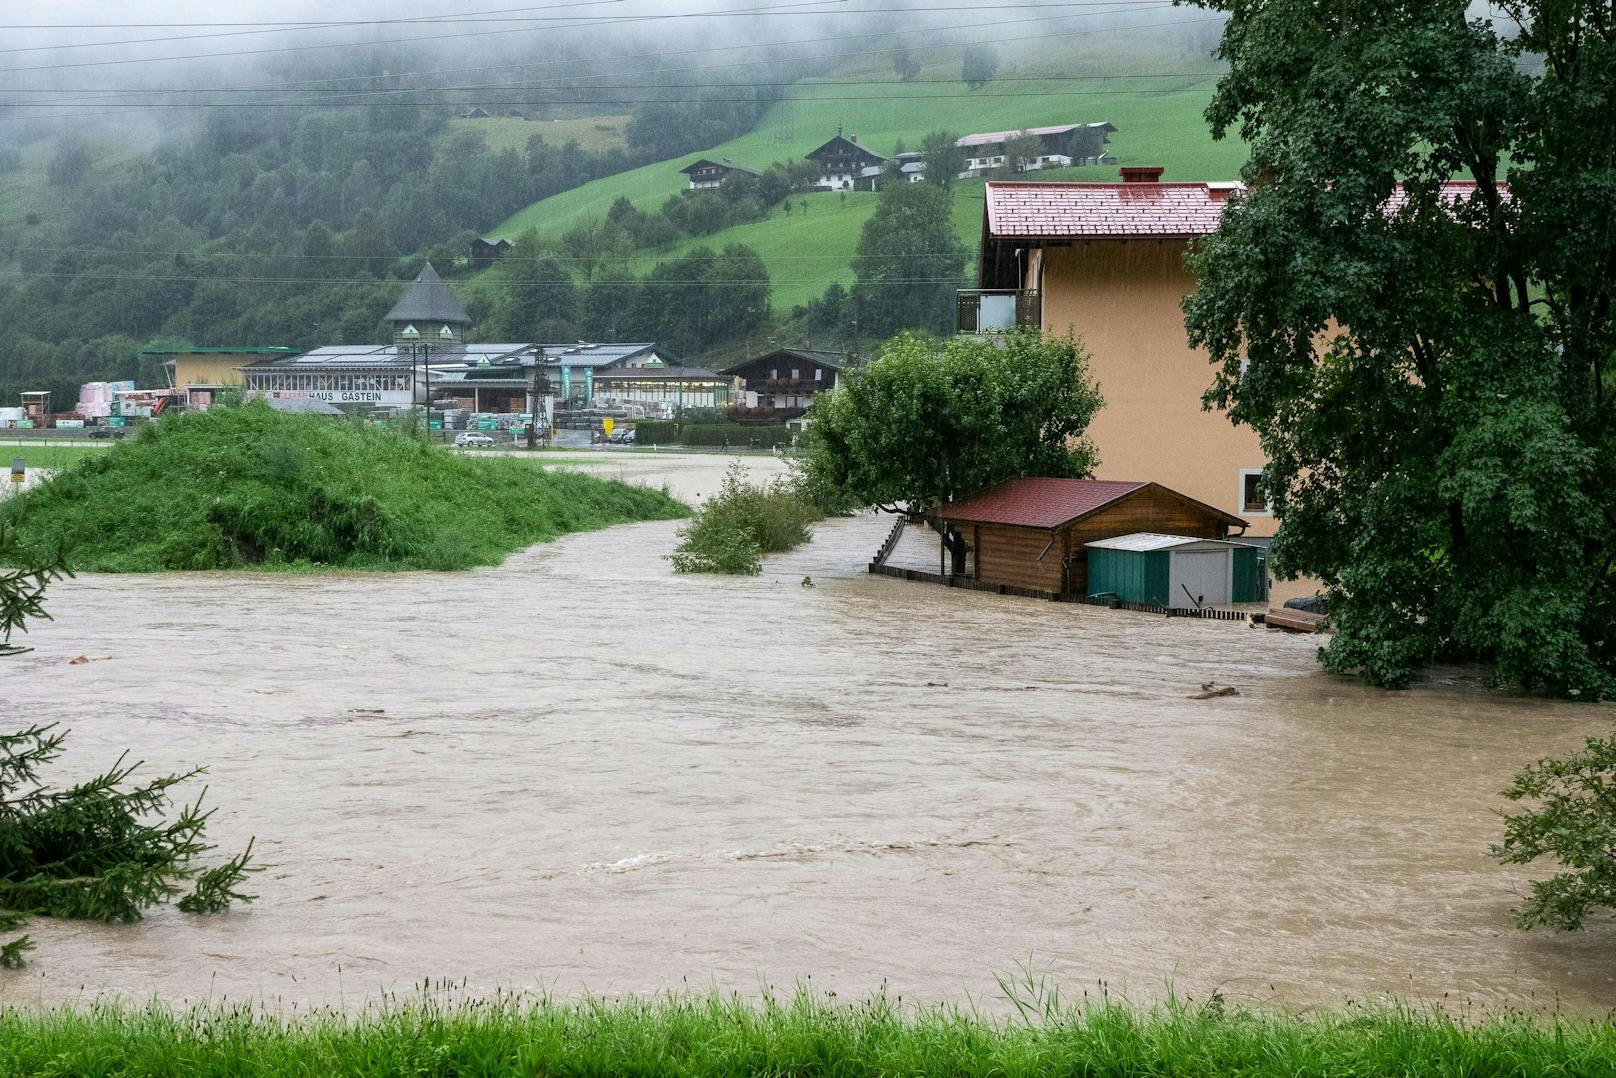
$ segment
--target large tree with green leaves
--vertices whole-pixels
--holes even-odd
[[[957,293],[969,253],[959,239],[952,222],[952,192],[938,184],[893,182],[887,184],[874,214],[864,224],[857,250],[853,293],[862,333],[880,337],[906,329],[936,332],[951,330]]]
[[[1323,4],[1308,0],[1199,0],[1230,15],[1219,51],[1229,67],[1207,112],[1217,138],[1237,133],[1249,142],[1248,192],[1230,204],[1219,230],[1191,257],[1200,287],[1186,302],[1188,331],[1219,366],[1206,400],[1257,431],[1270,462],[1262,483],[1283,524],[1273,552],[1280,573],[1317,576],[1331,590],[1337,633],[1321,654],[1327,667],[1398,687],[1432,659],[1482,660],[1496,681],[1585,698],[1616,694],[1616,416],[1616,14],[1608,0],[1515,0],[1493,4],[1509,21],[1468,20],[1464,0],[1397,0]]]
[[[866,505],[914,514],[1009,478],[1031,475],[1081,478],[1097,465],[1097,453],[1083,434],[1103,401],[1088,370],[1088,355],[1074,339],[1046,339],[1034,332],[1016,332],[997,342],[979,337],[955,337],[941,343],[905,334],[886,343],[878,360],[846,374],[840,386],[816,398],[799,467],[804,486],[822,505]]]

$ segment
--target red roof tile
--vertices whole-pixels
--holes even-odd
[[[1078,183],[1068,182],[990,182],[985,186],[988,235],[998,238],[1088,237],[1096,238],[1143,237],[1186,239],[1214,232],[1231,194],[1244,190],[1243,185],[1231,182]],[[1475,188],[1474,182],[1452,182],[1443,185],[1443,197],[1454,201],[1468,196]],[[1388,201],[1387,212],[1396,212],[1406,201],[1400,185]]]
[[[933,514],[939,518],[956,521],[1005,524],[1038,528],[1055,528],[1129,495],[1147,485],[1141,482],[1029,477],[1010,480],[990,488],[983,493],[942,506]]]

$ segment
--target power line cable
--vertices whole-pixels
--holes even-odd
[[[391,19],[275,21],[237,21],[114,23],[0,24],[0,29],[40,30],[45,29],[99,29],[253,27],[339,27],[393,24],[485,21],[494,22],[523,21],[522,16],[494,17],[503,12],[529,11],[555,7],[589,6],[585,4],[556,4],[492,10],[455,15],[430,15]],[[1088,7],[1117,5],[1138,7],[1162,3],[1166,0],[1062,0],[1058,2],[1022,2],[1007,0],[995,6],[1021,8]],[[850,9],[858,13],[873,14],[911,14],[921,10],[938,10],[932,6]],[[595,4],[623,3],[629,0],[591,0]],[[981,4],[959,9],[980,10]]]
[[[920,33],[933,34],[955,30],[969,30],[1084,18],[1116,12],[1100,12],[1066,16],[1050,16],[878,31],[868,33],[733,44],[658,53],[561,58],[510,65],[510,70],[529,70],[563,65],[596,64],[623,61],[643,65],[650,61],[740,50],[836,43],[874,38],[889,38]],[[469,66],[428,68],[411,71],[375,73],[229,87],[172,87],[141,91],[147,93],[175,93],[283,91],[382,78],[399,79],[421,76],[487,70],[487,64]],[[980,43],[997,44],[1110,32],[1121,29],[1146,29],[1223,21],[1222,15],[1208,18],[1162,22],[991,39]],[[703,65],[692,70],[715,70],[779,63],[777,57]],[[915,51],[963,47],[962,41],[900,46]],[[889,53],[894,48],[876,48],[839,54],[838,60]],[[618,77],[629,72],[618,71],[567,77],[574,79]],[[61,92],[105,94],[119,92],[85,89]]]
[[[179,60],[205,60],[229,57],[276,54],[324,49],[391,46],[422,41],[440,42],[449,39],[525,33],[540,29],[551,30],[601,27],[600,21],[580,21],[562,25],[533,28],[516,28],[386,39],[378,42],[339,42],[250,50],[239,50],[197,54],[181,54],[7,68],[0,69],[0,74],[17,74],[33,72],[141,64]],[[766,12],[772,14],[793,14],[798,12],[780,10],[786,7],[805,8],[838,0],[802,0],[800,4],[740,9],[708,14],[699,17],[750,17]],[[1112,10],[1020,20],[995,20],[990,23],[965,24],[973,27],[1004,25],[1008,23],[1054,21],[1120,13],[1140,5],[1124,4]],[[685,13],[632,17],[632,22],[653,22],[694,17]],[[921,28],[910,31],[891,31],[890,34],[935,32],[937,28]],[[844,40],[843,34],[823,40]],[[1168,0],[1161,0],[1164,7],[1171,6]],[[981,10],[978,5],[969,10]]]
[[[1062,98],[1069,97],[1187,93],[1203,88],[1198,86],[1169,88],[1139,88],[1127,90],[1013,91],[1001,93],[966,92],[962,93],[908,95],[896,98],[890,95],[795,96],[781,103],[889,102],[964,99],[976,100]],[[273,101],[265,102],[169,102],[141,104],[136,109],[188,110],[207,109],[335,109],[377,105],[396,107],[463,106],[467,101],[454,100],[415,100],[388,102]],[[479,106],[500,108],[570,105],[638,105],[672,103],[723,104],[758,104],[751,98],[673,98],[659,96],[647,98],[558,98],[542,100],[478,100]],[[96,108],[106,103],[0,102],[0,106],[23,108]]]
[[[763,13],[791,13],[780,10],[787,8],[808,8],[842,0],[800,0],[796,3],[768,5],[763,7],[732,9],[727,11],[697,15],[686,13],[625,17],[623,22],[613,23],[600,21],[605,17],[579,16],[578,21],[540,27],[513,28],[385,39],[373,42],[333,42],[260,49],[180,54],[7,68],[0,69],[1,74],[152,63],[176,60],[206,60],[230,57],[277,54],[339,48],[389,46],[424,41],[440,42],[449,39],[583,28],[695,18],[754,16]]]

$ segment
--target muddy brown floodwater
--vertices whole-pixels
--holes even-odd
[[[1616,927],[1607,919],[1578,936],[1514,930],[1509,913],[1528,875],[1490,862],[1500,790],[1520,765],[1608,727],[1609,711],[1486,693],[1466,671],[1434,677],[1413,692],[1383,693],[1319,673],[1312,640],[1244,628],[945,590],[863,574],[890,521],[868,516],[824,523],[811,545],[768,561],[760,578],[674,577],[663,558],[677,525],[657,522],[580,535],[514,555],[503,567],[462,574],[84,576],[56,588],[33,654],[0,667],[7,716],[71,725],[68,770],[80,775],[129,749],[156,769],[208,763],[217,838],[232,848],[257,835],[259,902],[210,919],[165,909],[130,927],[36,921],[31,967],[0,975],[0,999],[17,1004],[95,994],[349,1004],[429,978],[465,979],[470,991],[540,986],[561,992],[810,983],[853,996],[886,986],[910,999],[991,998],[995,973],[1027,963],[1072,993],[1102,982],[1139,999],[1218,986],[1230,997],[1303,1003],[1387,995],[1593,1010],[1616,1006]],[[596,455],[602,471],[694,496],[716,488],[722,459]],[[1239,687],[1238,697],[1191,702],[1185,695],[1210,678]],[[71,667],[79,653],[112,658]]]

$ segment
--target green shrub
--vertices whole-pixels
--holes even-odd
[[[791,444],[792,438],[790,430],[784,426],[755,426],[732,423],[714,423],[710,424],[685,424],[682,428],[682,443],[689,446],[727,446],[733,448],[744,448],[748,447],[767,448]]]
[[[810,524],[822,518],[814,504],[783,479],[764,486],[747,483],[745,467],[737,462],[729,468],[719,493],[702,505],[692,523],[680,532],[681,543],[669,557],[676,572],[755,575],[761,571],[761,555],[789,550],[811,538]]]
[[[664,445],[677,444],[679,440],[677,423],[667,420],[639,420],[635,426],[635,444],[643,446],[648,445]]]
[[[257,403],[161,420],[143,427],[138,438],[89,454],[50,480],[0,504],[0,525],[11,524],[18,563],[46,562],[60,552],[76,570],[119,572],[325,566],[352,569],[459,569],[498,563],[515,550],[565,534],[633,521],[682,518],[689,511],[662,492],[566,471],[545,471],[526,459],[468,457],[391,430],[324,417],[286,414]]]
[[[1522,928],[1544,925],[1566,930],[1581,930],[1585,918],[1596,909],[1616,910],[1616,733],[1606,739],[1587,738],[1583,748],[1562,759],[1543,759],[1521,771],[1503,795],[1510,800],[1536,806],[1518,814],[1505,814],[1505,840],[1492,851],[1503,863],[1526,864],[1542,856],[1556,860],[1569,871],[1531,883],[1531,895],[1516,916]]]

